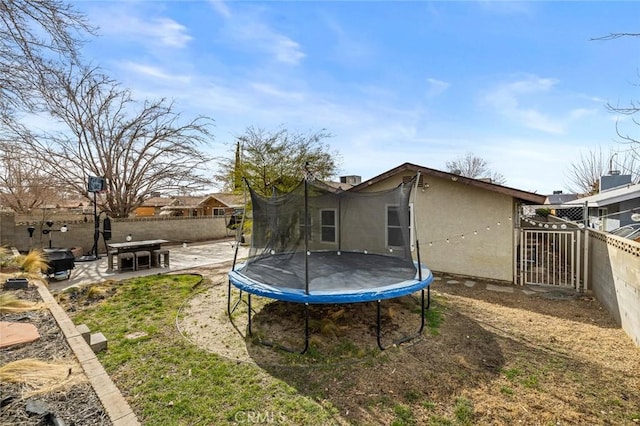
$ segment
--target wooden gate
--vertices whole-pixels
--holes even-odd
[[[521,228],[520,233],[519,274],[520,284],[548,285],[552,286],[569,287],[579,290],[581,279],[580,272],[581,248],[581,229],[575,229],[558,230],[552,229],[531,229]]]

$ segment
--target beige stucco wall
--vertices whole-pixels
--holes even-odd
[[[467,185],[457,181],[423,175],[424,188],[418,188],[412,195],[418,238],[420,245],[421,261],[434,271],[513,282],[514,276],[513,266],[514,252],[514,199],[509,196]],[[395,187],[403,180],[400,174],[370,187],[365,190],[379,190]]]
[[[616,321],[632,339],[636,345],[640,347],[640,243],[631,240],[627,240],[595,230],[590,230],[588,241],[589,246],[588,285],[596,297],[609,312]]]
[[[192,218],[147,218],[111,219],[112,229],[112,242],[123,242],[129,233],[134,240],[164,239],[174,243],[205,241],[229,237],[234,232],[227,229],[225,219],[220,217],[209,217]],[[26,223],[15,223],[14,214],[1,214],[0,219],[0,246],[16,247],[19,251],[24,251],[34,248],[48,247],[49,235],[43,235],[41,231],[47,226],[40,223],[34,223],[35,230],[33,240],[29,239]],[[93,221],[66,221],[54,220],[54,232],[51,237],[53,247],[80,247],[83,252],[87,252],[93,247],[93,237],[94,225]],[[98,249],[100,253],[107,251],[101,236]],[[64,222],[70,231],[64,233],[58,232]]]

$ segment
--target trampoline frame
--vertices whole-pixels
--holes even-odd
[[[247,298],[246,303],[242,298],[243,290],[240,290],[240,295],[237,301],[232,305],[232,282],[230,278],[228,281],[228,294],[227,313],[232,323],[233,323],[232,315],[240,304],[243,302],[247,305],[248,324],[247,331],[248,336],[253,337],[252,326],[252,313],[254,312],[252,308],[252,293],[247,291]],[[425,289],[420,290],[421,296],[420,295],[421,304],[420,325],[418,331],[414,333],[392,341],[392,346],[400,345],[421,336],[425,325],[425,310],[429,309],[431,300],[430,295],[430,284],[426,285],[427,300],[425,307]],[[304,354],[308,350],[309,344],[309,303],[304,303],[304,344],[303,349],[299,351],[271,341],[258,338],[257,341],[265,346],[278,348],[287,352]],[[376,299],[376,336],[377,344],[380,350],[386,350],[390,346],[383,346],[382,341],[381,308],[381,303],[382,299]],[[353,303],[366,303],[364,302],[350,302]],[[297,302],[287,302],[291,304]]]
[[[430,273],[430,279],[423,281],[422,272],[422,266],[420,262],[420,244],[416,238],[416,257],[417,279],[419,283],[424,283],[420,290],[421,309],[420,314],[421,319],[419,328],[417,332],[403,337],[392,342],[394,346],[407,342],[421,336],[425,325],[425,309],[429,309],[431,300],[430,295],[430,285],[434,276]],[[237,238],[236,245],[231,272],[229,274],[228,284],[227,313],[232,324],[238,329],[233,322],[232,315],[243,301],[247,306],[248,323],[247,328],[247,336],[253,336],[252,325],[252,316],[254,312],[252,306],[252,292],[249,290],[250,286],[245,290],[238,286],[240,293],[238,300],[232,304],[232,275],[235,271],[239,243],[241,239]],[[278,348],[287,352],[304,354],[309,348],[309,302],[304,302],[304,344],[303,349],[299,351],[271,341],[258,338],[258,342],[266,346]],[[368,298],[359,301],[345,302],[349,303],[359,303],[376,301],[376,336],[377,344],[380,350],[386,350],[389,346],[382,345],[381,302],[383,298]],[[304,256],[305,268],[305,294],[309,296],[308,256]],[[305,196],[304,217],[308,217],[308,202],[307,181],[306,178],[304,188]],[[296,300],[288,300],[282,297],[270,297],[267,293],[261,294],[257,292],[254,294],[277,300],[281,300],[296,303],[302,303]],[[319,302],[313,304],[332,304],[329,297],[325,297]],[[394,295],[386,299],[396,298],[407,295],[412,296],[416,292]],[[305,251],[308,252],[309,237],[305,231]],[[239,229],[243,230],[245,215],[244,214]],[[244,301],[242,295],[246,290],[248,300]],[[425,286],[427,294],[427,301],[425,307]],[[245,205],[247,204],[245,190]],[[420,179],[418,174],[415,181]]]
[[[234,285],[231,278],[232,269],[228,281],[227,314],[233,324],[232,315],[240,304],[244,302],[247,306],[248,323],[247,330],[248,336],[253,337],[252,324],[252,316],[254,312],[252,305],[252,293],[236,286],[240,292],[239,299],[232,304],[232,285]],[[394,346],[410,341],[422,335],[425,324],[425,309],[429,309],[431,300],[430,295],[430,285],[432,281],[432,274],[430,279],[420,291],[421,318],[419,327],[417,332],[392,341],[392,346]],[[309,306],[310,302],[304,302],[304,344],[303,349],[299,351],[271,341],[262,339],[257,339],[258,342],[266,346],[278,348],[287,352],[304,354],[308,350],[309,344]],[[386,350],[389,346],[382,345],[381,302],[384,298],[377,298],[348,303],[362,303],[376,301],[376,336],[377,344],[380,350]],[[419,242],[416,241],[417,268],[418,274],[417,280],[423,283],[422,270],[420,259]],[[280,300],[291,303],[301,303],[294,301],[284,299],[286,298],[270,297],[268,295],[255,293],[256,295],[276,300]],[[385,298],[390,299],[401,297],[407,295],[411,296],[414,293],[409,293],[398,296]],[[242,297],[243,292],[247,292],[247,299],[245,302]],[[322,302],[317,304],[341,304],[334,302]],[[426,286],[427,299],[425,305],[425,288]],[[328,299],[324,296],[323,300]]]

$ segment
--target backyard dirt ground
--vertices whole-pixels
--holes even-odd
[[[212,280],[210,286],[183,306],[178,325],[182,334],[206,350],[236,361],[256,364],[272,375],[287,382],[301,392],[330,403],[340,411],[339,423],[391,424],[395,415],[384,408],[390,401],[407,407],[418,424],[455,418],[475,424],[640,424],[640,350],[614,322],[594,297],[557,291],[524,291],[520,288],[439,276],[432,286],[431,313],[426,316],[436,331],[425,329],[424,337],[383,352],[377,350],[375,326],[375,303],[310,306],[310,349],[305,357],[294,357],[244,338],[247,324],[245,304],[239,304],[231,324],[227,315],[227,290],[226,269],[198,271]],[[254,296],[253,335],[298,349],[303,347],[303,312],[301,306],[278,302],[265,303],[263,299]],[[383,345],[391,345],[391,340],[415,332],[419,325],[419,305],[412,297],[382,302]],[[509,292],[487,290],[487,285],[496,290],[514,290]]]
[[[591,295],[572,296],[562,292],[523,292],[520,287],[504,286],[495,288],[514,292],[487,291],[487,283],[442,276],[432,285],[430,310],[424,336],[394,348],[391,340],[415,332],[419,326],[419,303],[412,297],[382,302],[382,344],[392,346],[383,352],[376,347],[376,304],[310,306],[310,348],[305,356],[296,356],[245,339],[247,323],[246,304],[239,304],[230,323],[227,313],[227,267],[194,270],[207,278],[177,314],[176,326],[182,335],[205,350],[233,361],[258,366],[267,381],[272,377],[286,382],[299,393],[336,410],[335,424],[389,425],[394,424],[563,425],[640,425],[640,351]],[[303,348],[303,312],[300,306],[254,298],[253,335],[299,349]],[[37,396],[52,412],[74,424],[110,424],[92,388],[84,382],[65,390]],[[72,356],[47,310],[26,314],[2,316],[4,320],[27,320],[36,324],[45,337],[40,343],[1,352],[3,363],[20,358],[66,359]],[[42,425],[43,416],[25,413],[26,400],[19,397],[24,389],[3,383],[0,424]],[[24,295],[36,297],[35,291]]]

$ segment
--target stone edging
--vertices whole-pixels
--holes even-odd
[[[40,282],[36,282],[37,289],[43,301],[53,316],[84,371],[114,426],[129,426],[140,425],[136,415],[106,372],[93,351],[84,339],[64,310],[58,304],[44,284]]]

